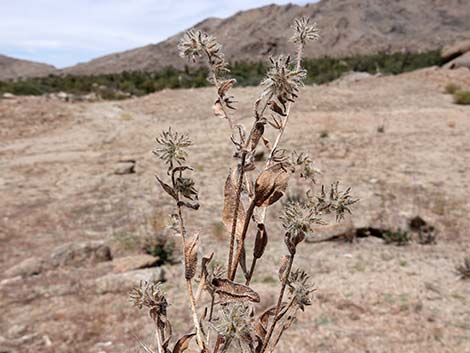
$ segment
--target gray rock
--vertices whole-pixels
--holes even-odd
[[[165,271],[163,267],[156,267],[154,268],[142,269],[128,272],[107,274],[107,275],[97,278],[92,284],[97,294],[101,294],[113,292],[126,292],[134,287],[138,286],[141,281],[158,281],[165,282]]]
[[[32,257],[25,260],[21,262],[6,270],[4,274],[8,277],[13,277],[20,276],[24,277],[31,276],[39,274],[47,268],[46,262],[42,259],[36,257]]]
[[[52,253],[50,257],[51,264],[56,267],[60,266],[73,265],[78,266],[112,260],[111,251],[109,247],[102,242],[96,241],[88,241],[90,242],[74,243],[70,243],[57,247]]]

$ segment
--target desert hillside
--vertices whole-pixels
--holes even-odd
[[[194,177],[200,190],[201,209],[187,218],[190,232],[200,231],[206,253],[215,250],[220,261],[224,261],[228,239],[221,223],[223,187],[233,153],[226,121],[213,116],[211,108],[216,92],[211,88],[188,90],[166,90],[140,98],[119,102],[67,103],[44,97],[16,97],[0,101],[0,192],[3,201],[0,222],[0,352],[120,353],[139,351],[139,339],[152,346],[154,329],[146,314],[130,306],[127,289],[149,278],[164,279],[175,333],[188,333],[191,327],[180,262],[141,270],[122,260],[125,255],[143,256],[142,241],[145,237],[165,234],[165,223],[173,201],[155,184],[154,173],[166,173],[152,152],[156,136],[169,126],[189,133],[194,142],[189,159],[195,170]],[[469,353],[470,334],[470,287],[468,281],[459,280],[455,268],[469,251],[470,107],[456,105],[444,89],[450,83],[470,88],[470,73],[467,69],[449,70],[433,68],[390,77],[353,76],[324,86],[305,87],[293,109],[283,146],[308,152],[323,173],[318,182],[326,184],[338,178],[361,200],[345,225],[353,229],[405,229],[412,218],[419,216],[438,231],[436,245],[421,245],[415,240],[407,246],[387,245],[380,237],[359,237],[354,243],[338,242],[305,243],[297,257],[296,265],[309,269],[317,288],[313,303],[286,334],[279,351],[286,353],[440,352]],[[252,287],[266,299],[258,311],[274,303],[279,286],[276,267],[285,250],[278,218],[279,204],[268,212],[271,228],[267,251],[259,265],[264,275],[253,278]],[[238,102],[237,120],[247,124],[259,88],[236,88],[232,91]],[[301,187],[293,184],[289,187],[293,195]],[[131,159],[136,170],[128,167]]]
[[[309,16],[320,26],[322,36],[320,44],[307,48],[306,57],[312,58],[324,56],[346,56],[354,54],[367,54],[382,51],[419,51],[439,49],[446,45],[470,37],[470,7],[465,0],[424,0],[402,1],[374,0],[324,0],[303,6],[289,4],[284,6],[272,5],[238,13],[226,19],[208,19],[194,26],[217,36],[218,41],[224,45],[224,51],[228,60],[257,61],[265,61],[267,56],[288,52],[290,47],[286,41],[286,37],[294,18],[301,16]],[[86,75],[138,70],[153,71],[166,66],[174,66],[181,68],[186,64],[178,58],[176,46],[181,34],[178,34],[162,42],[119,53],[108,55],[64,70],[63,73]]]
[[[0,81],[14,79],[30,77],[37,77],[46,76],[53,73],[57,72],[56,68],[50,65],[29,61],[17,59],[8,56],[0,55]]]

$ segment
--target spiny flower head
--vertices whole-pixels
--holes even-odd
[[[300,309],[303,310],[305,306],[311,305],[311,293],[315,290],[314,286],[310,281],[310,277],[304,270],[298,269],[291,272],[288,281],[289,291],[294,298],[297,305],[299,305]]]
[[[192,144],[191,140],[189,139],[187,135],[172,131],[170,127],[167,131],[163,131],[160,136],[155,139],[159,146],[152,152],[156,155],[161,159],[167,164],[169,165],[169,170],[173,169],[174,164],[176,163],[180,165],[184,162],[187,156],[187,152],[184,149]]]
[[[161,282],[152,282],[142,281],[139,287],[134,288],[130,290],[129,295],[131,302],[140,309],[146,306],[149,310],[150,317],[155,321],[157,317],[166,315],[166,311],[168,304],[163,291],[161,288]]]
[[[198,58],[205,54],[207,55],[211,69],[216,72],[228,71],[227,66],[225,62],[224,55],[221,50],[222,46],[216,41],[215,37],[206,33],[197,30],[189,30],[184,34],[179,43],[178,48],[181,57],[186,58],[192,62],[196,62]]]
[[[301,86],[303,86],[303,81],[306,77],[306,70],[302,69],[292,69],[290,66],[290,57],[282,55],[276,58],[270,58],[271,66],[266,77],[261,84],[265,87],[264,91],[264,95],[277,97],[281,102],[289,101],[293,102],[298,95],[297,94]]]
[[[302,17],[295,20],[293,27],[294,31],[294,35],[290,38],[292,42],[300,44],[305,45],[307,41],[318,40],[320,37],[319,30],[316,23],[309,24],[310,19],[307,17]]]

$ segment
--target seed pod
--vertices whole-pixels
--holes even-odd
[[[235,302],[260,302],[260,298],[259,294],[249,287],[245,285],[233,282],[228,279],[222,278],[215,278],[212,280],[212,284],[215,289],[215,291],[219,296],[223,304]]]
[[[258,259],[261,258],[264,253],[266,247],[268,242],[268,237],[265,226],[264,224],[258,224],[258,229],[256,234],[254,247],[253,254],[254,258]]]
[[[195,234],[192,238],[186,242],[184,254],[185,260],[185,278],[188,280],[192,279],[195,275],[197,267],[197,255],[199,243],[199,234]]]
[[[265,122],[261,121],[257,121],[255,125],[252,132],[251,137],[250,146],[251,150],[254,150],[258,144],[264,132],[264,128]]]
[[[277,163],[262,172],[257,179],[255,185],[255,203],[257,207],[268,206],[276,202],[283,196],[288,184],[289,173],[282,163]]]
[[[231,233],[232,230],[233,218],[235,211],[236,205],[237,193],[239,174],[238,168],[230,172],[227,178],[225,183],[224,194],[224,202],[222,218],[224,224],[228,232]],[[239,238],[243,230],[243,226],[245,218],[245,211],[242,203],[240,199],[237,216],[236,232],[235,233]]]
[[[284,276],[284,272],[286,271],[288,264],[290,260],[290,256],[288,255],[284,255],[281,259],[278,275],[279,276],[279,280],[282,282]]]

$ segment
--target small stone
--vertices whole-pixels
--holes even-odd
[[[52,265],[56,267],[70,265],[86,265],[84,264],[103,262],[112,260],[111,251],[109,247],[102,242],[96,241],[88,241],[90,242],[75,243],[71,243],[60,246],[53,251],[50,257]]]
[[[4,99],[14,99],[16,96],[10,93],[7,92],[3,94],[2,97]]]
[[[118,258],[113,260],[113,264],[114,272],[120,273],[155,266],[159,259],[160,258],[145,254],[129,256]]]
[[[122,160],[118,162],[114,172],[114,174],[118,175],[122,175],[131,174],[135,173],[136,161],[134,160],[130,159],[128,160]]]

